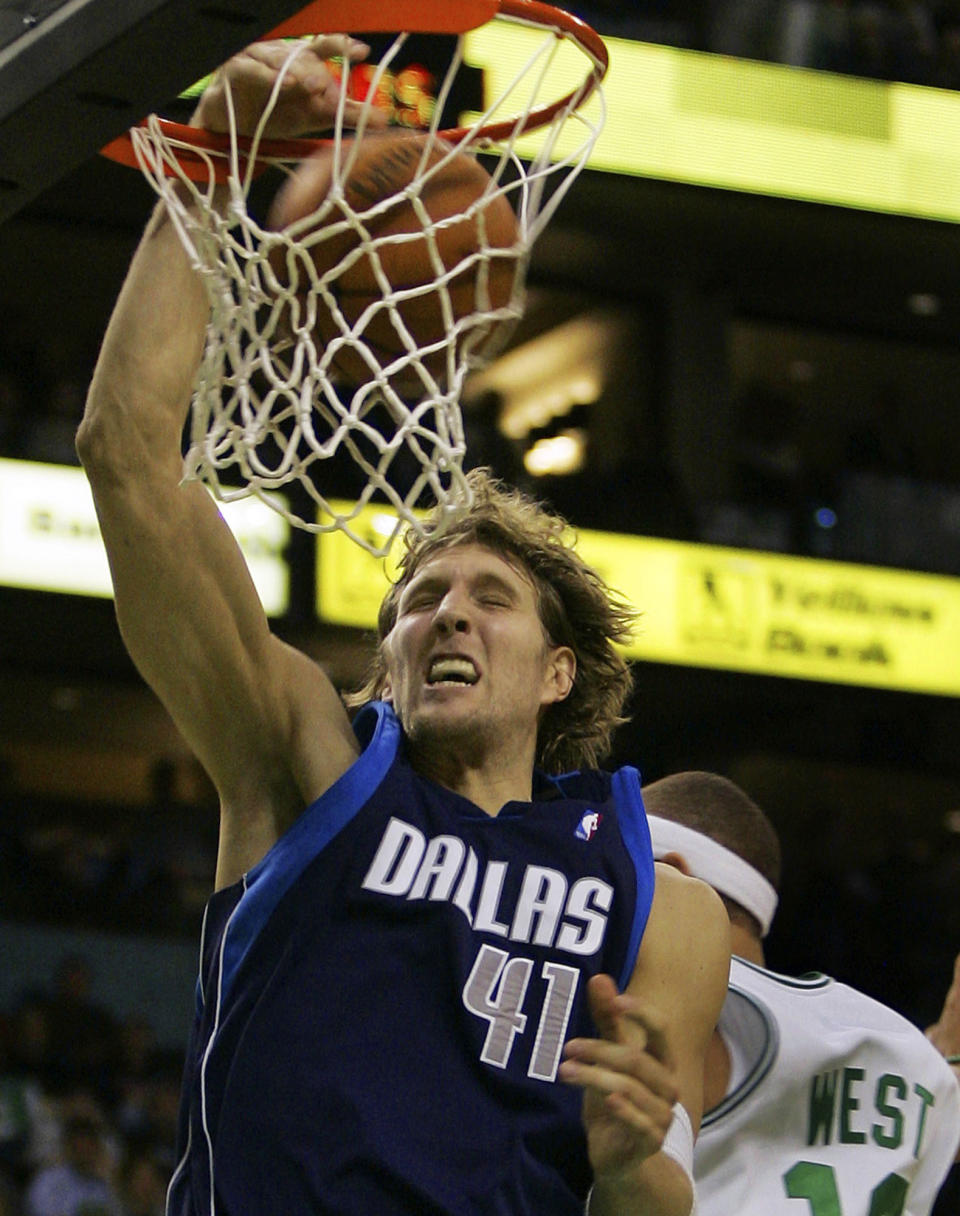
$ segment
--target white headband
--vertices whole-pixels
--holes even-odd
[[[704,834],[677,822],[650,815],[648,819],[655,861],[670,853],[677,853],[685,859],[692,875],[706,882],[721,894],[735,901],[754,916],[760,924],[763,936],[767,935],[777,907],[778,897],[774,888],[756,869],[732,851]]]

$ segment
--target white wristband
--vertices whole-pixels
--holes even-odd
[[[694,1137],[689,1115],[681,1103],[677,1102],[673,1107],[673,1118],[662,1144],[660,1151],[675,1160],[693,1181],[693,1163]]]

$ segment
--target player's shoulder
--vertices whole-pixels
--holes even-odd
[[[916,1027],[902,1015],[876,998],[833,977],[818,971],[811,971],[796,975],[787,975],[734,954],[731,964],[730,985],[756,994],[781,995],[792,1001],[798,1000],[831,1008],[836,1016],[841,1018],[846,1010],[851,1022],[865,1025],[896,1025],[920,1034]]]
[[[685,875],[672,866],[657,862],[655,866],[655,889],[651,913],[643,944],[666,955],[674,963],[682,957],[688,964],[707,967],[721,976],[725,988],[730,957],[729,920],[721,899],[708,884]]]
[[[846,1036],[862,1045],[871,1042],[882,1045],[884,1053],[911,1060],[918,1066],[925,1066],[937,1074],[949,1069],[942,1057],[918,1027],[905,1016],[873,996],[821,972],[810,972],[797,976],[786,975],[734,955],[731,962],[729,986],[731,994],[742,993],[765,1005],[781,1023],[786,1022],[816,1036],[823,1027],[838,1044]]]
[[[729,921],[723,904],[710,887],[698,880],[686,877],[672,867],[657,863],[654,895],[648,920],[642,937],[630,986],[648,997],[656,1008],[669,1019],[677,1033],[692,1043],[707,1044],[726,997],[730,955]]]
[[[730,987],[765,1000],[773,1006],[805,1007],[809,1012],[806,1016],[828,1017],[836,1023],[880,1027],[909,1027],[912,1032],[920,1033],[904,1017],[875,998],[822,972],[810,971],[797,975],[787,974],[734,955],[731,962]]]
[[[704,881],[684,874],[677,867],[657,860],[655,867],[656,892],[662,906],[678,917],[700,919],[707,925],[713,924],[722,929],[725,935],[729,935],[729,922],[722,900],[713,888]]]

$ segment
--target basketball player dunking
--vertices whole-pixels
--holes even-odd
[[[622,710],[631,678],[613,643],[625,637],[631,616],[564,542],[559,522],[485,477],[474,476],[475,503],[443,536],[415,540],[384,603],[369,702],[353,723],[323,670],[271,633],[236,544],[205,488],[181,481],[180,436],[203,339],[207,300],[170,224],[158,210],[140,244],[106,334],[78,440],[111,562],[118,618],[127,648],[217,785],[222,807],[216,890],[205,913],[198,1006],[183,1097],[179,1164],[167,1207],[175,1216],[441,1216],[576,1216],[589,1201],[592,1216],[687,1216],[692,1204],[691,1141],[701,1115],[704,1054],[726,990],[729,931],[720,901],[705,885],[653,862],[636,771],[595,771]],[[366,49],[328,37],[302,53],[270,133],[293,136],[332,112],[337,90],[322,61],[340,49],[358,59]],[[243,123],[253,123],[288,49],[263,44],[234,59],[229,68]],[[199,103],[196,124],[223,128],[223,93],[217,81]]]

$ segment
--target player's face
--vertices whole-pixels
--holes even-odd
[[[472,543],[446,549],[425,562],[400,595],[396,622],[384,644],[388,680],[386,698],[392,700],[407,733],[415,741],[446,736],[519,740],[534,748],[539,717],[545,706],[566,697],[572,685],[576,661],[570,648],[554,646],[545,633],[538,611],[536,589],[526,572],[490,550]]]

